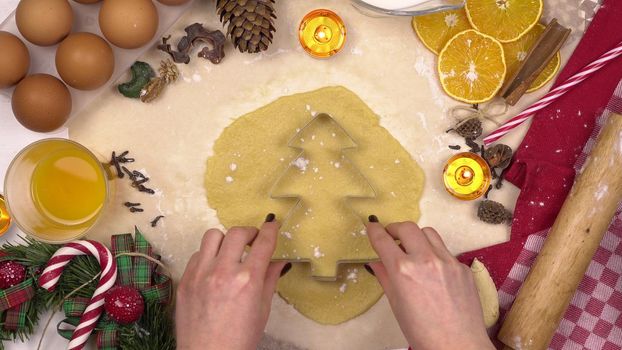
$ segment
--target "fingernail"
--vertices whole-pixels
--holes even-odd
[[[364,267],[367,272],[374,276],[375,276],[375,274],[372,268],[367,264],[365,264]]]
[[[291,263],[287,263],[283,268],[281,272],[280,277],[282,277],[289,272],[292,267],[292,265]]]
[[[379,221],[378,217],[375,215],[369,215],[368,219],[370,223],[371,222],[378,223]]]
[[[276,215],[273,213],[269,213],[266,217],[265,221],[266,223],[271,222],[272,222],[276,219]]]

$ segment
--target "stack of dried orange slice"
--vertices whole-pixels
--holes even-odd
[[[413,28],[424,45],[438,56],[438,71],[441,84],[446,93],[458,100],[472,104],[486,102],[494,97],[507,79],[514,74],[545,28],[538,23],[542,13],[543,4],[542,0],[466,0],[465,9],[446,11],[413,18],[412,23]],[[561,61],[558,53],[528,90],[533,91],[545,85],[557,72]]]

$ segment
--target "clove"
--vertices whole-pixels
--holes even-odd
[[[162,215],[160,215],[156,217],[150,222],[151,226],[152,227],[156,227],[159,221],[163,218],[165,217]]]

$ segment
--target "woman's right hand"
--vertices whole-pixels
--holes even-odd
[[[449,349],[478,350],[495,349],[487,336],[478,295],[470,269],[456,260],[447,249],[438,233],[432,228],[420,228],[413,222],[393,223],[384,228],[374,216],[370,216],[370,222],[367,227],[369,239],[382,261],[369,264],[383,288],[402,331],[411,346],[417,350],[436,350]],[[394,240],[400,240],[399,246]]]

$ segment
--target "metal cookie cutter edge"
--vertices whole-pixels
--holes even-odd
[[[347,208],[351,210],[359,219],[361,223],[365,226],[366,220],[358,214],[358,213],[350,203],[350,199],[370,199],[377,198],[377,191],[369,180],[355,164],[346,156],[345,151],[357,148],[358,144],[347,130],[333,117],[327,113],[318,113],[311,119],[288,141],[287,146],[300,151],[297,155],[296,159],[300,157],[304,154],[304,150],[300,147],[294,146],[294,141],[297,140],[297,136],[305,130],[317,120],[321,118],[327,118],[343,132],[353,145],[342,148],[341,153],[344,159],[352,165],[356,173],[362,177],[369,186],[372,192],[372,196],[345,196],[343,200]],[[277,185],[287,176],[289,165],[276,179],[270,189],[269,196],[272,199],[296,199],[295,204],[291,207],[283,220],[283,223],[287,222],[293,214],[300,206],[302,202],[301,196],[293,194],[274,195]],[[312,273],[312,277],[317,280],[324,281],[336,281],[339,264],[361,264],[381,260],[377,257],[374,258],[355,260],[337,260],[335,268],[335,276],[317,276]],[[312,263],[311,258],[299,259],[273,258],[273,256],[272,261],[285,261],[295,263]]]

